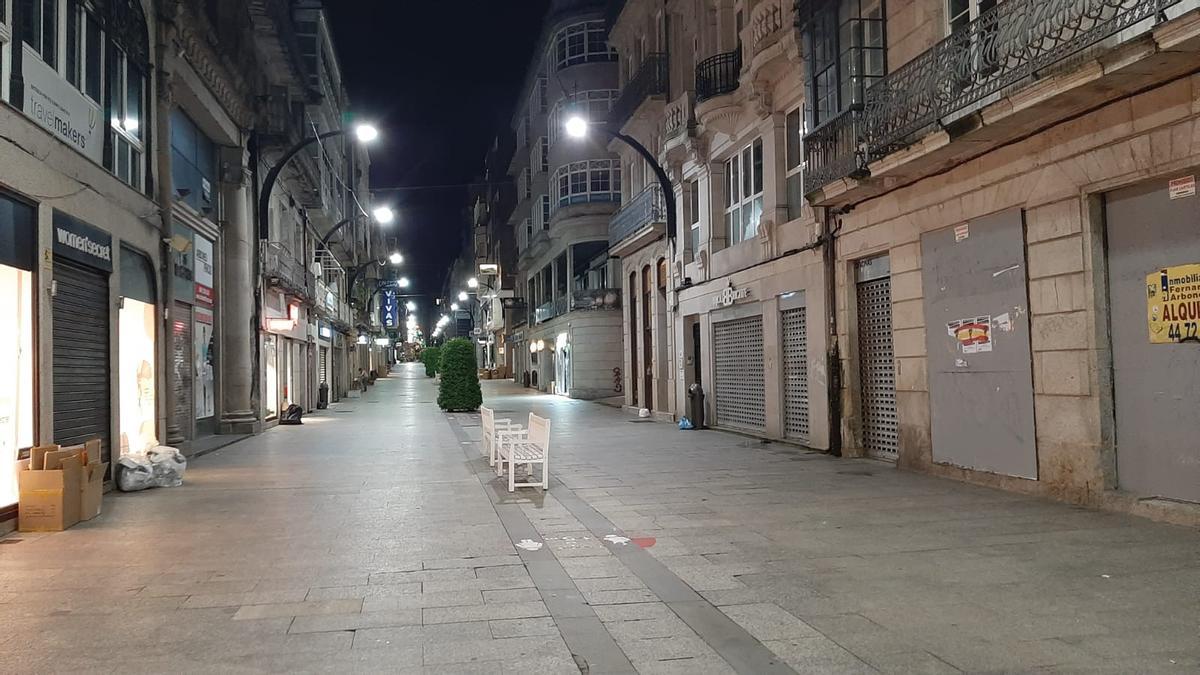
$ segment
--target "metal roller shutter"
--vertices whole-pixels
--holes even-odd
[[[801,307],[782,311],[781,316],[783,352],[784,395],[784,431],[786,437],[806,441],[809,437],[809,396],[808,385],[807,350],[806,308]]]
[[[862,411],[862,447],[872,456],[893,461],[898,458],[898,419],[896,407],[895,382],[893,355],[892,315],[889,275],[881,278],[859,282],[857,286],[859,343]]]
[[[714,323],[716,415],[717,426],[741,428],[751,430],[762,430],[765,426],[765,391],[763,361],[763,332],[761,315],[722,322]]]
[[[191,428],[194,417],[194,391],[193,387],[194,369],[192,357],[193,345],[193,314],[191,305],[177,302],[174,309],[173,332],[173,348],[172,383],[175,388],[174,397],[174,419],[185,438],[192,439]]]
[[[319,384],[328,384],[328,348],[321,347],[319,351]]]
[[[61,257],[55,256],[54,261],[55,292],[52,304],[54,317],[52,343],[53,351],[54,442],[60,445],[75,445],[97,437],[102,441],[101,461],[111,461],[112,441],[111,434],[110,319],[108,274]]]

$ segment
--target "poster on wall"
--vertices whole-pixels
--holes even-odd
[[[213,334],[213,312],[197,307],[194,311],[194,343],[193,356],[195,360],[195,376],[194,380],[195,396],[195,414],[198,419],[212,417],[215,413],[215,340]]]
[[[119,340],[120,438],[120,456],[144,451],[157,445],[155,424],[156,420],[155,339],[156,315],[154,305],[125,297],[119,316]]]
[[[963,354],[972,354],[992,351],[992,336],[991,332],[992,320],[991,316],[981,316],[970,318],[961,319],[946,323],[947,333],[957,341]]]
[[[1146,276],[1149,338],[1151,344],[1174,344],[1193,341],[1200,342],[1200,264],[1186,264],[1161,269]]]
[[[214,282],[213,249],[213,243],[204,237],[197,235],[194,239],[194,268],[195,298],[196,304],[210,308],[214,306],[215,299],[213,290]]]

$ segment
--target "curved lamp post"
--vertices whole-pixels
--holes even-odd
[[[286,165],[298,154],[311,145],[330,138],[346,135],[351,130],[339,129],[333,131],[325,132],[303,140],[288,150],[266,175],[259,198],[258,211],[259,218],[260,238],[265,239],[268,233],[269,221],[269,208],[270,198],[274,187]],[[379,132],[375,127],[363,124],[354,128],[353,133],[358,140],[363,143],[370,143],[378,138]]]
[[[667,234],[669,240],[674,241],[677,230],[676,202],[673,186],[665,170],[651,152],[635,139],[627,135],[609,128],[603,123],[591,123],[581,116],[576,115],[569,118],[564,125],[567,134],[574,138],[581,139],[586,137],[590,129],[594,128],[610,137],[621,141],[633,149],[646,160],[654,172],[662,189],[665,209]]]
[[[323,249],[328,250],[328,243],[332,236],[341,229],[355,220],[354,215],[334,225],[322,238],[317,247],[317,252]],[[374,209],[373,214],[375,221],[383,225],[387,225],[394,221],[395,215],[391,208],[387,206],[381,206]],[[393,264],[400,264],[396,262]]]

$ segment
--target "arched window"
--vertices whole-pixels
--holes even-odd
[[[146,132],[149,119],[147,102],[149,63],[148,30],[145,15],[138,0],[110,0],[108,29],[109,33],[108,65],[109,117],[111,121],[110,149],[106,156],[106,167],[124,182],[139,190],[145,188]]]

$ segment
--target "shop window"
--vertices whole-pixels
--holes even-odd
[[[817,127],[845,110],[860,108],[864,102],[864,92],[886,73],[885,19],[882,0],[837,0],[820,8],[807,25],[803,42],[806,46],[808,119],[810,128]]]
[[[609,62],[618,60],[616,50],[608,44],[606,22],[602,20],[576,23],[565,27],[558,32],[553,40],[554,60],[557,69],[588,62]]]
[[[756,236],[763,208],[763,148],[761,139],[757,139],[726,161],[725,227],[729,245],[734,245],[751,239]]]
[[[802,117],[800,109],[796,108],[787,113],[785,124],[785,167],[787,198],[789,218],[794,219],[800,217],[804,201],[804,195],[802,177],[803,154],[802,149]]]
[[[33,380],[34,374],[34,280],[36,216],[34,208],[0,195],[0,315],[5,316],[5,329],[0,332],[0,465],[9,469],[0,473],[0,510],[17,503],[16,472],[11,470],[22,451],[34,445],[35,404]]]
[[[119,367],[118,380],[120,404],[120,456],[141,452],[157,444],[156,423],[156,380],[155,365],[157,324],[155,304],[155,288],[153,267],[145,256],[129,249],[121,248],[121,302],[118,321]]]
[[[571,163],[560,168],[556,171],[554,183],[557,187],[559,208],[573,203],[594,202],[621,202],[621,169],[619,160],[590,160]]]
[[[182,111],[176,110],[171,113],[172,186],[177,199],[198,211],[214,217],[215,202],[214,189],[216,177],[216,144]]]

